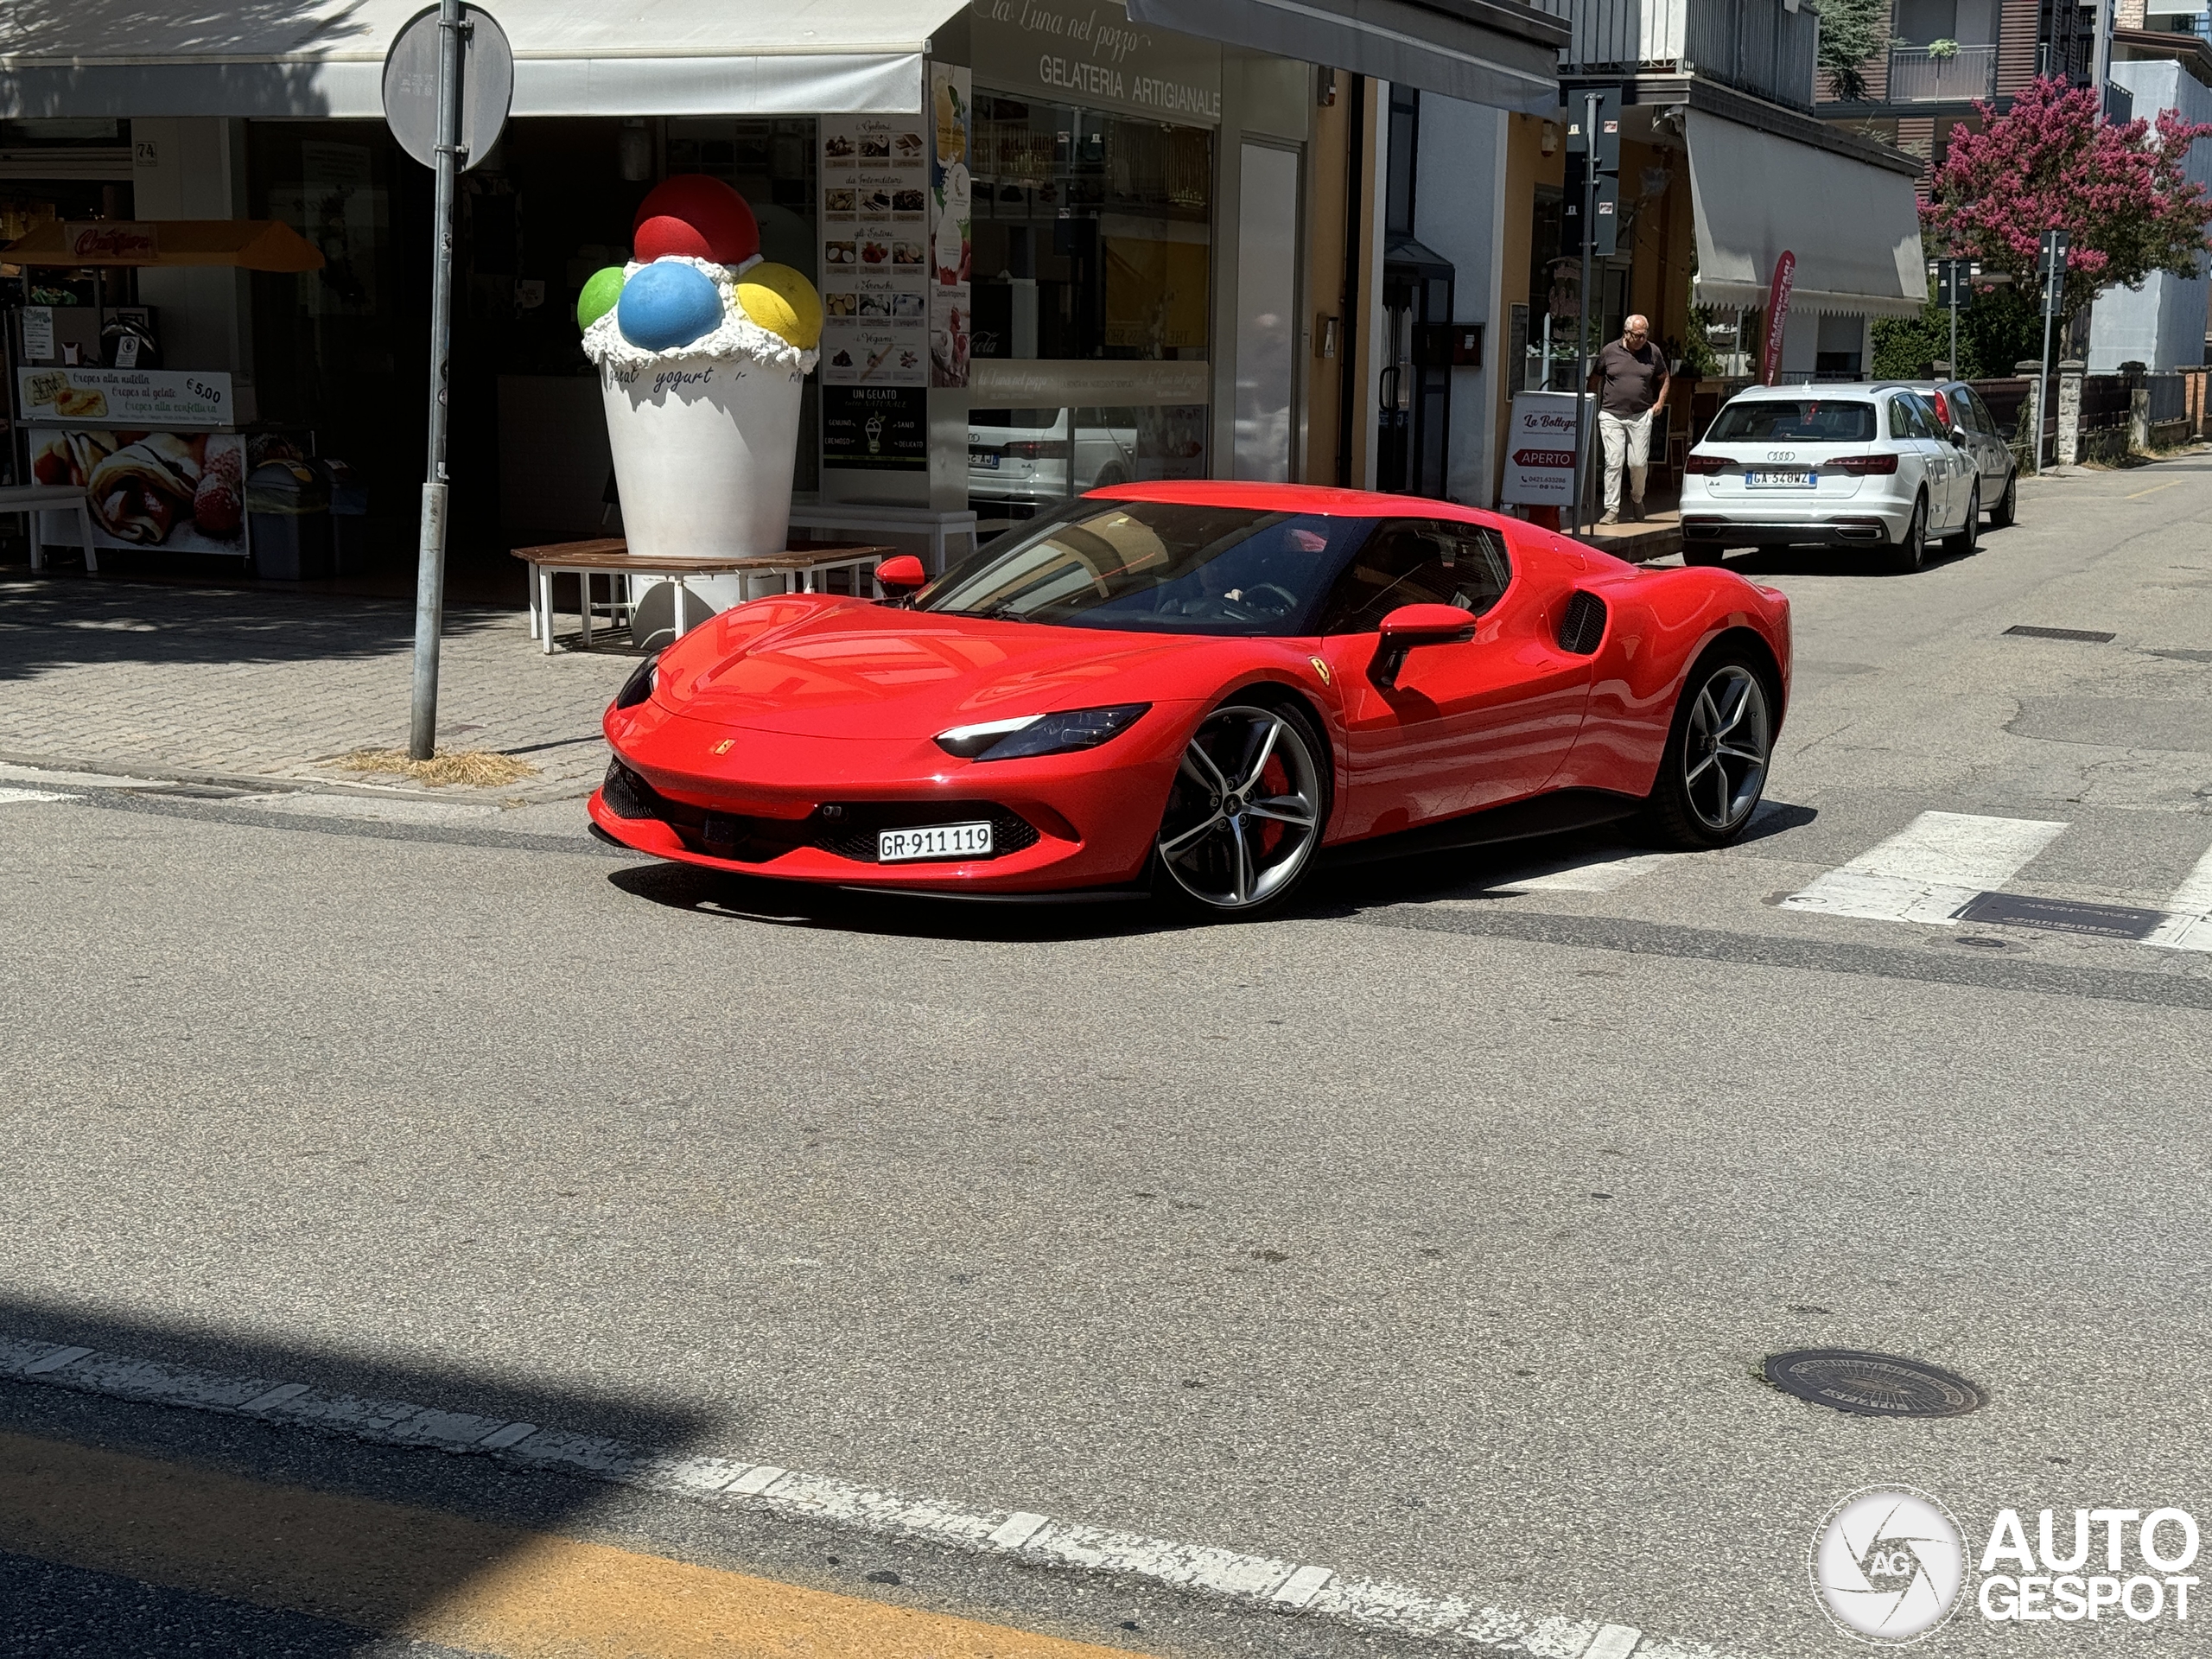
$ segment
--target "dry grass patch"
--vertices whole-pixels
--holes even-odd
[[[411,760],[404,748],[355,750],[333,763],[340,769],[353,772],[397,774],[432,787],[456,785],[477,787],[495,787],[512,785],[539,772],[537,766],[510,755],[484,751],[438,751],[431,760]]]

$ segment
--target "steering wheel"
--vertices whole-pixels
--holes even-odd
[[[1224,609],[1243,613],[1232,618],[1236,620],[1272,620],[1290,613],[1299,604],[1298,595],[1279,584],[1268,582],[1257,584],[1240,591],[1236,601],[1224,602]],[[1278,602],[1272,604],[1259,601],[1271,594]]]

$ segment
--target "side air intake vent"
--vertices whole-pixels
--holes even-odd
[[[1577,590],[1572,596],[1557,638],[1560,649],[1572,654],[1593,654],[1602,640],[1607,620],[1607,608],[1603,601],[1590,592]]]

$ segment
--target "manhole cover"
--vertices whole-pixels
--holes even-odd
[[[2026,625],[2013,625],[2004,631],[2006,635],[2050,639],[2093,643],[2110,643],[2117,637],[2112,632],[2101,631],[2061,628]]]
[[[1954,1374],[1923,1361],[1871,1352],[1835,1350],[1807,1350],[1769,1357],[1762,1368],[1766,1380],[1777,1389],[1800,1398],[1850,1414],[1885,1417],[1938,1418],[1966,1414],[1986,1403],[1981,1389]]]
[[[1984,892],[1953,915],[1955,919],[2134,940],[2145,939],[2167,919],[2164,912],[2055,899],[1999,892]]]

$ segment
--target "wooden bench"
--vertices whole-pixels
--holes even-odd
[[[848,572],[852,592],[859,593],[864,570],[871,580],[875,566],[894,551],[887,546],[846,544],[813,546],[775,555],[717,556],[645,556],[632,554],[624,538],[607,538],[513,550],[513,556],[529,567],[531,636],[552,653],[553,578],[559,574],[574,574],[580,579],[581,647],[592,648],[595,605],[591,586],[594,577],[658,577],[674,584],[674,628],[679,638],[686,628],[690,580],[733,575],[743,578],[747,598],[760,596],[760,592],[825,592],[821,584],[835,572]],[[610,583],[609,625],[613,626],[633,601]],[[701,600],[702,619],[712,611]]]
[[[97,571],[97,553],[92,538],[92,524],[86,491],[81,486],[33,485],[0,487],[0,514],[19,513],[24,516],[33,572],[42,570],[44,564],[38,514],[44,512],[73,512],[78,516],[87,572]]]

